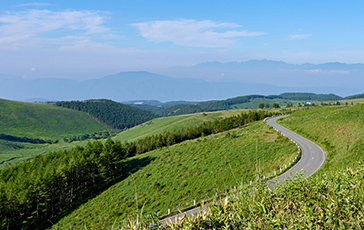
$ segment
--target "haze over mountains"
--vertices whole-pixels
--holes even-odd
[[[4,74],[0,74],[0,98],[16,100],[79,100],[102,98],[111,99],[117,101],[140,100],[156,100],[163,101],[186,100],[199,101],[215,99],[222,99],[251,94],[261,94],[266,95],[290,92],[332,93],[342,96],[364,93],[364,64],[327,63],[318,65],[308,64],[296,65],[278,61],[260,60],[251,60],[246,62],[233,62],[225,63],[215,62],[203,63],[188,67],[175,67],[158,71],[161,74],[156,74],[142,71],[138,72],[124,72],[100,78],[81,81],[57,78],[25,79]]]

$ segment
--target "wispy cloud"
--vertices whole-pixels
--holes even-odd
[[[45,6],[49,6],[53,4],[47,3],[37,2],[33,2],[31,3],[19,4],[15,6],[20,7],[32,7]]]
[[[288,35],[288,40],[300,40],[305,39],[311,36],[310,34],[296,34],[294,35]]]
[[[172,42],[178,45],[193,47],[226,47],[230,46],[235,42],[237,37],[248,37],[264,35],[264,32],[249,32],[245,30],[226,30],[229,28],[239,28],[242,26],[231,23],[224,23],[214,22],[209,20],[201,21],[181,19],[182,20],[155,21],[132,24],[139,29],[142,36],[156,42]]]
[[[305,73],[310,74],[334,74],[349,75],[350,73],[349,71],[343,70],[334,70],[318,69],[312,69],[310,70],[304,70]]]
[[[105,36],[105,34],[110,33],[110,29],[104,26],[104,14],[96,11],[62,11],[36,10],[32,9],[32,10],[17,12],[9,12],[6,14],[0,15],[0,48],[16,48],[33,47],[47,45],[57,45],[63,40],[64,34],[81,37],[86,36],[92,36],[96,34],[100,36]],[[62,30],[62,34],[58,32]]]

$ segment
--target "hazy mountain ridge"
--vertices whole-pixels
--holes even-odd
[[[225,99],[243,95],[260,94],[264,95],[279,94],[286,92],[307,92],[328,94],[332,93],[343,96],[363,93],[364,77],[364,64],[326,63],[317,65],[308,63],[300,65],[290,64],[281,61],[259,60],[251,60],[246,62],[230,62],[226,63],[214,62],[201,63],[195,66],[170,68],[162,71],[164,75],[142,71],[134,72],[123,72],[101,78],[81,81],[57,78],[28,79],[4,74],[0,74],[0,98],[16,100],[27,100],[31,98],[44,98],[52,101],[63,100],[82,100],[102,98],[118,101],[152,100],[167,101],[200,101]]]
[[[353,64],[349,64],[337,62],[333,62],[318,64],[307,63],[301,64],[291,64],[281,61],[264,60],[251,60],[244,62],[210,62],[202,63],[192,66],[178,66],[170,68],[160,72],[169,76],[178,77],[190,76],[194,78],[216,80],[220,80],[224,79],[229,80],[242,81],[260,84],[261,83],[277,86],[304,88],[319,87],[348,88],[341,92],[337,91],[332,93],[343,94],[342,96],[346,96],[352,94],[349,89],[356,90],[359,85],[364,85],[364,64],[359,63]]]

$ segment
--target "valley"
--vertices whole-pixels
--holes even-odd
[[[82,180],[78,182],[81,186],[74,195],[66,195],[68,190],[59,189],[59,197],[69,197],[60,202],[72,202],[73,208],[63,213],[54,212],[51,218],[55,222],[54,229],[80,228],[82,226],[89,228],[106,228],[110,226],[131,226],[134,220],[139,219],[144,223],[156,222],[163,217],[208,202],[214,203],[217,199],[227,196],[230,192],[247,187],[253,182],[253,187],[274,176],[282,167],[295,159],[297,155],[297,146],[263,122],[261,118],[284,113],[292,113],[289,117],[282,119],[281,124],[320,144],[328,154],[326,164],[313,177],[331,172],[327,164],[340,169],[345,165],[357,166],[342,153],[337,151],[346,142],[346,151],[360,163],[361,144],[362,138],[360,131],[362,127],[355,121],[361,120],[363,99],[349,99],[339,103],[323,102],[316,106],[308,106],[300,107],[296,105],[286,108],[251,110],[230,110],[198,113],[156,118],[121,132],[117,132],[103,125],[98,120],[91,117],[92,124],[97,124],[101,129],[95,132],[109,133],[109,139],[92,140],[89,134],[85,140],[66,141],[65,131],[46,136],[39,136],[30,132],[26,134],[29,139],[1,140],[2,146],[18,145],[23,147],[10,149],[3,148],[4,159],[10,159],[20,163],[16,170],[20,172],[24,169],[36,168],[37,162],[51,162],[55,159],[60,162],[66,160],[63,166],[53,163],[46,166],[48,174],[68,184],[71,177],[67,176],[73,169],[76,176],[84,170],[82,165],[86,164],[94,170],[90,176],[86,176],[91,184],[83,188]],[[32,122],[26,121],[29,126],[36,124],[36,116],[40,117],[31,106],[43,106],[44,110],[72,113],[91,116],[84,112],[59,107],[49,104],[11,102],[3,100],[3,116],[13,117],[17,114],[28,114]],[[181,134],[195,132],[193,138],[170,142],[168,136]],[[8,165],[5,160],[1,171],[3,179],[14,166]],[[28,154],[26,158],[12,159],[10,155],[6,155],[7,150],[9,153]],[[165,144],[155,146],[154,142],[164,136],[168,139]],[[81,130],[70,134],[82,137],[88,132]],[[8,133],[17,138],[21,137],[19,129]],[[9,191],[6,187],[11,185],[2,184],[0,188]],[[69,162],[73,162],[72,170],[68,172]],[[38,141],[54,141],[47,143],[30,143]],[[20,196],[28,197],[27,189]],[[328,133],[339,133],[332,138]],[[43,183],[54,183],[48,178]],[[20,112],[13,108],[19,108],[27,112]],[[35,156],[34,160],[22,162]],[[346,133],[345,139],[338,137]],[[42,152],[44,157],[36,156]],[[208,131],[218,128],[217,132]],[[74,178],[75,183],[81,178]],[[33,175],[37,172],[28,171]],[[321,133],[328,128],[327,133]],[[321,134],[313,132],[320,130]],[[84,157],[85,163],[80,162]],[[93,155],[94,150],[99,153]]]

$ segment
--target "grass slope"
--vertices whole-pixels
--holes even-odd
[[[97,122],[88,114],[43,103],[35,103],[11,101],[0,99],[0,133],[20,137],[37,138],[51,140],[60,140],[69,135],[81,135],[106,130],[106,128]],[[0,164],[7,162],[15,163],[34,156],[37,154],[65,147],[62,143],[52,144],[31,144],[29,143],[0,140]]]
[[[106,128],[95,121],[90,115],[80,112],[68,109],[57,107],[44,103],[35,103],[11,101],[0,99],[0,122],[1,128],[0,132],[12,135],[38,138],[55,139],[53,140],[60,139],[70,134],[75,135],[88,133],[105,130]]]
[[[291,104],[295,105],[299,103],[305,103],[306,101],[291,100],[285,99],[275,98],[277,99],[261,98],[253,98],[255,99],[251,99],[249,102],[240,104],[236,104],[231,106],[232,109],[246,109],[244,108],[251,109],[255,109],[260,107],[258,106],[262,103],[266,105],[267,103],[271,108],[274,103],[278,103],[281,107],[288,105],[286,104]]]
[[[302,179],[296,180],[279,187],[274,192],[268,192],[264,186],[244,187],[238,196],[232,196],[224,200],[215,200],[215,204],[205,213],[191,220],[186,219],[181,223],[167,228],[170,229],[303,229],[364,229],[363,199],[364,189],[363,167],[364,145],[364,103],[353,106],[311,108],[293,113],[292,115],[280,121],[281,124],[314,141],[323,147],[327,154],[327,160],[319,172],[308,179]],[[145,229],[147,225],[137,225],[133,222],[122,227],[135,227],[135,229]]]
[[[127,217],[136,218],[137,213],[146,216],[153,214],[160,216],[166,215],[169,208],[173,211],[193,204],[193,200],[199,201],[210,198],[216,194],[223,194],[228,190],[242,183],[248,183],[259,175],[270,176],[282,166],[294,158],[297,153],[297,147],[284,137],[280,136],[270,127],[262,121],[250,124],[243,128],[239,128],[232,131],[181,143],[177,145],[143,154],[129,160],[128,164],[149,159],[153,159],[150,163],[122,181],[116,184],[95,198],[86,203],[52,227],[56,229],[79,229],[85,227],[92,229],[101,229],[122,223]]]
[[[241,192],[225,199],[215,201],[206,212],[192,219],[185,219],[180,223],[166,227],[161,227],[161,229],[364,229],[363,197],[364,187],[363,172],[364,174],[363,165],[345,170],[340,170],[331,175],[324,175],[320,177],[313,177],[308,180],[302,179],[298,179],[279,187],[274,191],[268,191],[265,186],[257,185],[243,187]],[[123,229],[148,229],[148,224],[137,224],[133,222],[120,227]]]
[[[364,104],[359,104],[352,106],[326,107],[317,108],[313,108],[296,112],[279,123],[307,138],[319,144],[327,152],[327,159],[323,167],[320,171],[323,172],[335,170],[339,168],[344,168],[348,166],[354,167],[355,164],[363,160],[362,153],[364,149]]]
[[[157,118],[122,132],[117,135],[115,139],[122,141],[132,141],[148,136],[155,135],[160,133],[167,132],[175,130],[179,130],[199,125],[205,122],[241,114],[244,110],[231,110],[227,111],[211,112],[176,116],[170,117]]]
[[[88,114],[74,110],[61,107],[57,107],[50,104],[42,103],[37,103],[19,102],[4,100],[0,100],[0,120],[1,128],[0,133],[13,134],[11,135],[20,136],[61,140],[55,144],[35,144],[15,142],[0,140],[0,170],[7,163],[15,164],[26,159],[32,158],[38,154],[44,154],[51,151],[55,151],[65,149],[70,149],[78,145],[84,146],[89,141],[77,141],[70,143],[64,143],[63,137],[75,136],[90,133],[97,131],[106,130],[106,128],[96,122]],[[115,138],[123,142],[128,141],[132,141],[147,136],[198,125],[202,124],[203,122],[235,115],[240,114],[243,110],[233,110],[229,111],[214,112],[202,114],[193,114],[181,116],[158,118],[119,133]],[[44,130],[44,133],[33,132],[31,130]],[[50,125],[46,121],[53,121]]]

